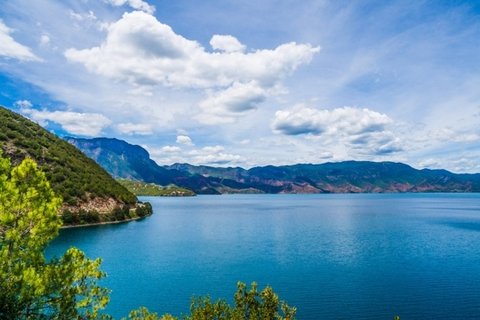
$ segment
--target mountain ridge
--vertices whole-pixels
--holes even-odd
[[[137,175],[136,180],[164,185],[172,184],[189,189],[199,194],[248,193],[355,193],[366,192],[370,193],[391,192],[480,192],[480,174],[457,174],[441,169],[416,169],[407,164],[389,161],[379,162],[350,160],[341,162],[330,162],[319,164],[298,164],[279,166],[267,165],[246,169],[239,167],[216,167],[201,165],[197,166],[186,163],[176,163],[171,165],[161,166],[150,158],[148,151],[139,146],[134,146],[122,140],[107,138],[84,139],[68,138],[68,140],[95,160],[116,178],[129,178],[121,174],[122,170],[111,167],[113,162],[130,169],[141,168],[141,171],[135,171],[133,175]],[[114,161],[105,161],[105,154],[114,157]]]

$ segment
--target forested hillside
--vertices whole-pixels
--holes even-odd
[[[114,180],[106,171],[76,148],[70,144],[44,129],[37,124],[7,109],[0,107],[0,147],[5,157],[9,157],[15,166],[28,156],[33,159],[45,173],[55,192],[63,198],[64,203],[61,210],[65,215],[67,224],[74,224],[115,220],[121,220],[125,218],[129,218],[128,213],[137,206],[136,196],[130,192],[123,186]],[[110,215],[116,211],[116,216]]]

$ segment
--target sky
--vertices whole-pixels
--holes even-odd
[[[383,1],[273,0],[189,0],[3,0],[0,9],[0,104],[31,119],[60,136],[91,137],[114,137],[145,147],[159,165],[179,162],[218,166],[251,166],[334,162],[348,160],[392,161],[407,163],[417,168],[441,168],[456,172],[480,172],[480,1],[402,0]]]

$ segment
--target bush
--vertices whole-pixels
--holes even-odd
[[[100,222],[100,217],[99,213],[95,210],[93,210],[87,211],[82,209],[82,210],[79,211],[78,215],[81,222],[82,223],[90,224],[91,223],[96,223]]]
[[[112,211],[112,215],[115,221],[120,221],[131,218],[130,217],[129,210],[128,206],[118,206]]]
[[[135,210],[136,215],[139,217],[144,217],[153,213],[153,210],[151,204],[148,202],[144,202],[146,203],[139,203],[136,209]]]
[[[69,210],[64,210],[61,217],[63,222],[63,225],[73,225],[80,224],[80,219],[77,213],[73,212]]]

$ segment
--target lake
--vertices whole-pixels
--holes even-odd
[[[238,281],[258,283],[260,288],[270,284],[281,298],[298,308],[297,319],[392,319],[395,314],[403,319],[480,319],[480,194],[327,194],[323,195],[234,195],[175,198],[141,198],[152,203],[155,215],[139,221],[121,224],[62,230],[59,236],[48,249],[48,256],[57,255],[71,246],[79,247],[92,258],[103,257],[102,269],[108,273],[108,278],[101,283],[112,290],[108,312],[117,317],[128,315],[128,311],[142,305],[161,314],[168,312],[177,315],[188,312],[191,295],[209,295],[214,299],[224,297],[231,301]]]

